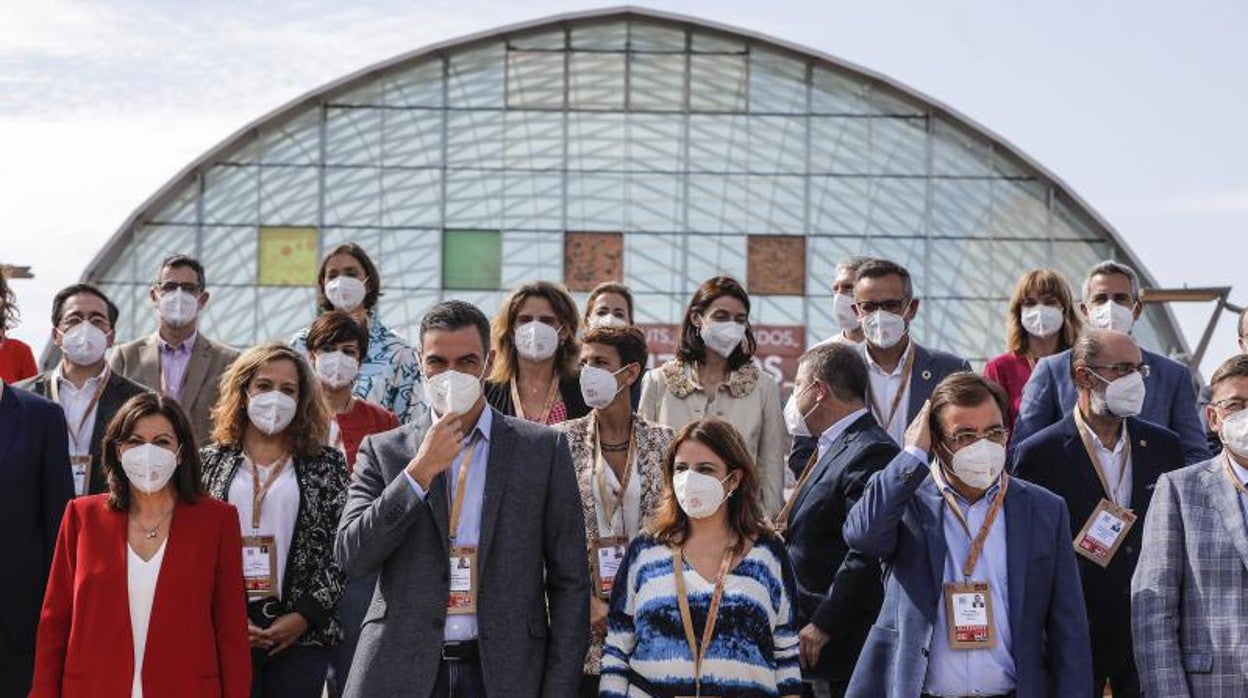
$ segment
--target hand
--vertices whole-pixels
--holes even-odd
[[[812,623],[805,626],[799,633],[799,653],[801,668],[814,668],[818,663],[822,649],[830,639],[828,634],[823,631]]]
[[[265,634],[266,631],[248,621],[248,636],[249,644],[252,648],[266,650],[271,647],[271,643]]]
[[[406,469],[408,474],[427,492],[435,476],[449,469],[454,459],[461,449],[464,435],[462,427],[462,415],[454,412],[448,412],[430,426],[425,435],[417,454],[409,463]]]
[[[932,447],[932,437],[929,424],[930,400],[927,400],[920,411],[907,428],[904,437],[905,446],[914,446],[929,454]]]
[[[606,632],[606,624],[609,608],[607,604],[596,595],[591,595],[590,600],[590,620],[591,632],[596,636],[605,636]]]
[[[277,617],[267,630],[262,631],[262,635],[270,644],[270,651],[267,655],[271,657],[292,646],[308,629],[309,625],[306,619],[297,611]]]

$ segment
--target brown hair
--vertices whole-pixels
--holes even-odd
[[[1005,423],[1009,402],[1006,392],[997,383],[978,374],[967,371],[959,371],[949,375],[936,386],[930,397],[930,426],[934,436],[945,437],[939,418],[944,409],[951,406],[964,407],[976,407],[991,399],[995,401]]]
[[[1217,387],[1220,383],[1233,378],[1242,377],[1248,377],[1248,354],[1236,354],[1220,364],[1213,374],[1210,383],[1210,387],[1211,391]]]
[[[562,338],[555,354],[555,374],[560,377],[571,377],[577,375],[580,347],[577,337],[580,320],[574,301],[562,285],[547,281],[536,281],[521,286],[515,289],[500,307],[492,322],[492,346],[495,352],[493,367],[488,380],[495,383],[507,383],[517,375],[518,357],[513,335],[516,319],[523,304],[529,297],[535,296],[547,299],[567,338]]]
[[[377,268],[364,249],[354,242],[348,242],[339,245],[327,252],[322,261],[317,275],[317,301],[318,309],[323,312],[333,310],[334,306],[325,295],[324,288],[327,281],[326,277],[328,261],[333,257],[340,254],[348,254],[358,261],[367,277],[365,281],[366,294],[361,306],[367,310],[372,310],[382,292],[380,288],[380,276]]]
[[[702,315],[717,298],[727,295],[737,299],[744,305],[747,315],[750,310],[750,298],[744,287],[732,277],[720,275],[703,282],[694,293],[686,309],[682,323],[680,341],[675,354],[676,358],[683,363],[690,364],[705,362],[706,348],[701,336],[699,328],[693,324],[693,315]],[[747,321],[744,340],[727,359],[729,370],[735,371],[749,362],[756,349],[756,342],[751,328]]]
[[[288,360],[296,366],[299,394],[294,418],[283,432],[289,449],[295,454],[302,456],[315,456],[327,442],[329,414],[322,398],[319,381],[314,379],[307,361],[298,353],[285,344],[271,342],[250,348],[235,360],[221,378],[219,386],[220,397],[212,411],[212,439],[217,445],[227,447],[240,447],[249,419],[247,414],[248,386],[261,367],[273,361]]]
[[[320,352],[324,347],[344,342],[355,342],[359,351],[359,356],[361,363],[368,352],[368,332],[348,312],[336,310],[330,310],[319,315],[310,327],[306,339],[306,345],[309,352]]]
[[[1011,297],[1006,322],[1006,332],[1007,348],[1009,352],[1020,354],[1028,349],[1029,335],[1021,323],[1021,313],[1025,297],[1031,295],[1037,299],[1049,295],[1056,297],[1062,305],[1063,325],[1060,331],[1058,350],[1062,351],[1072,347],[1080,333],[1082,321],[1073,301],[1071,289],[1062,275],[1054,270],[1046,269],[1037,269],[1026,272],[1018,281]]]
[[[662,501],[648,532],[658,541],[668,546],[680,546],[687,540],[690,532],[690,521],[676,499],[673,486],[675,456],[681,445],[688,441],[695,441],[707,447],[725,462],[728,474],[740,470],[742,474],[733,495],[726,500],[729,527],[737,535],[736,554],[743,551],[747,540],[775,535],[760,507],[760,488],[756,466],[741,436],[731,424],[715,417],[687,424],[678,434],[665,451],[663,465],[665,487]]]
[[[170,480],[177,498],[184,502],[193,502],[205,494],[201,478],[201,468],[197,447],[189,421],[176,401],[154,392],[143,392],[132,397],[120,407],[108,425],[104,434],[101,461],[108,488],[108,505],[115,510],[129,510],[131,502],[131,493],[128,479],[122,466],[118,446],[131,436],[139,419],[153,415],[161,415],[171,423],[178,444],[176,468]]]
[[[640,368],[641,372],[645,371],[648,357],[648,353],[644,334],[635,326],[619,328],[604,327],[588,330],[581,340],[582,344],[600,344],[613,347],[619,355],[623,367],[635,362]]]
[[[614,282],[605,282],[598,285],[591,290],[587,299],[583,319],[585,326],[589,325],[590,317],[595,301],[599,296],[607,294],[615,294],[623,297],[629,316],[629,324],[635,324],[635,304],[633,295],[629,287],[623,284]]]

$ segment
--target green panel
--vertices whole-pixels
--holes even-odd
[[[501,284],[501,232],[481,230],[445,230],[443,238],[442,286],[449,290],[498,290]]]

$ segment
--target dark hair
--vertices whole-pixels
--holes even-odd
[[[500,307],[492,322],[492,346],[495,351],[495,357],[488,380],[495,383],[505,383],[515,378],[518,372],[518,353],[515,346],[513,334],[520,309],[529,297],[539,297],[548,301],[555,316],[563,326],[567,336],[561,338],[554,357],[554,371],[557,377],[575,377],[579,370],[578,365],[580,350],[577,337],[580,323],[580,318],[575,303],[563,285],[548,281],[537,281],[522,285],[513,291]]]
[[[310,327],[306,338],[306,345],[309,352],[319,352],[325,346],[348,341],[355,342],[359,351],[361,361],[367,353],[368,345],[368,333],[348,312],[333,310],[321,314],[314,321]]]
[[[648,357],[648,353],[645,337],[641,330],[634,326],[618,328],[604,327],[591,329],[582,337],[582,344],[601,344],[614,347],[620,357],[623,366],[635,363],[644,371]]]
[[[854,347],[836,342],[832,342],[814,347],[806,352],[800,360],[800,364],[807,366],[812,377],[828,385],[834,396],[841,402],[862,401],[868,389],[868,371],[867,366],[860,352]]]
[[[949,375],[936,386],[930,397],[930,424],[934,435],[944,436],[939,417],[946,408],[951,406],[964,407],[976,407],[991,399],[995,402],[1004,421],[1008,412],[1008,398],[1004,390],[997,383],[978,374],[967,371],[960,371]]]
[[[908,300],[914,298],[913,288],[911,275],[906,268],[890,260],[884,259],[870,259],[857,269],[857,280],[868,278],[878,278],[895,275],[901,279],[905,296]]]
[[[586,301],[585,312],[583,319],[587,327],[594,304],[599,295],[613,294],[621,296],[624,300],[629,316],[629,324],[635,324],[635,303],[633,295],[628,286],[615,282],[605,282],[598,285],[591,290]]]
[[[4,267],[0,265],[0,337],[2,337],[5,331],[16,327],[20,318],[20,313],[16,304],[16,297],[8,283]]]
[[[1244,377],[1248,377],[1248,354],[1241,353],[1231,357],[1218,366],[1212,376],[1210,383],[1210,387],[1211,391],[1217,388],[1220,383],[1233,378]]]
[[[422,318],[419,329],[419,339],[423,348],[423,339],[429,330],[452,331],[471,326],[476,328],[480,337],[483,351],[482,361],[490,350],[490,324],[485,315],[473,304],[459,300],[447,300],[439,303],[430,308]]]
[[[177,402],[170,398],[154,392],[143,392],[132,397],[120,407],[108,425],[103,438],[102,465],[108,485],[108,505],[115,510],[128,510],[131,503],[129,481],[122,466],[118,446],[132,435],[138,419],[152,415],[161,415],[170,422],[178,442],[177,465],[170,481],[178,499],[184,502],[193,502],[206,494],[201,479],[201,466],[194,435],[187,417]]]
[[[72,296],[83,293],[94,295],[104,301],[110,325],[115,327],[119,314],[119,309],[101,290],[91,284],[79,283],[64,288],[54,296],[52,310],[52,321],[53,327],[58,327],[61,322],[64,304]]]
[[[327,281],[326,277],[328,261],[333,257],[340,254],[346,254],[352,256],[361,265],[366,276],[365,284],[366,292],[362,305],[367,310],[372,310],[381,294],[380,287],[380,276],[377,268],[371,259],[361,246],[353,242],[348,242],[339,245],[327,252],[322,261],[317,275],[317,301],[318,309],[323,312],[333,310],[334,306],[325,295],[324,288]]]
[[[738,300],[743,304],[748,315],[750,308],[749,295],[741,284],[731,277],[720,275],[712,278],[702,283],[694,293],[686,309],[682,323],[680,340],[674,356],[684,364],[692,364],[705,361],[706,347],[701,337],[699,328],[693,324],[693,316],[702,315],[715,300],[722,296],[730,296]],[[729,370],[735,371],[749,362],[756,349],[756,341],[749,323],[747,322],[744,340],[727,359]]]
[[[157,276],[153,284],[154,286],[160,284],[160,276],[163,271],[167,269],[184,267],[192,269],[196,273],[197,281],[201,291],[206,290],[206,277],[203,265],[199,260],[191,256],[183,254],[175,254],[165,258],[161,263],[157,271]]]

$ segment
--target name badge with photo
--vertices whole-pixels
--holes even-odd
[[[987,582],[970,581],[962,583],[944,583],[944,594],[949,632],[949,642],[952,649],[959,650],[990,649],[996,646],[996,638],[993,629],[993,612],[990,588]]]
[[[465,546],[452,547],[449,562],[449,571],[450,585],[447,608],[448,614],[476,614],[477,552],[475,547]]]
[[[80,497],[86,495],[89,486],[88,477],[91,464],[91,457],[87,455],[71,457],[71,470],[74,484],[75,496]]]
[[[595,591],[604,600],[609,599],[612,591],[614,582],[624,557],[628,541],[623,537],[605,537],[600,539],[594,550],[594,561],[593,578]]]
[[[275,537],[271,535],[261,535],[259,536],[244,536],[242,540],[242,561],[245,589],[249,600],[253,600],[278,596],[276,575],[277,563],[277,548]]]
[[[1137,516],[1129,509],[1102,498],[1100,502],[1076,537],[1073,543],[1075,552],[1102,567],[1108,566],[1136,520]]]

